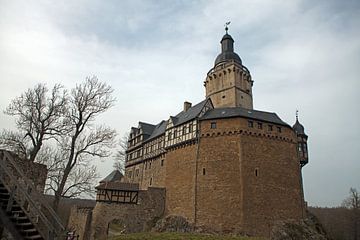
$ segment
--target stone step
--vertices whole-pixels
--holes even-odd
[[[44,239],[39,235],[35,235],[31,236],[27,236],[23,238],[25,239],[34,240],[39,240]]]

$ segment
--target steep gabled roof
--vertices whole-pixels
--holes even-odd
[[[118,170],[115,170],[113,171],[106,177],[102,180],[101,179],[100,183],[109,182],[119,181],[123,178],[123,174]]]
[[[222,118],[243,117],[258,120],[286,126],[290,126],[288,124],[283,121],[278,117],[276,113],[267,112],[255,110],[252,110],[239,107],[235,107],[237,108],[219,108],[211,109],[205,113],[201,120],[216,119]]]
[[[138,191],[139,189],[139,185],[138,183],[134,183],[116,182],[105,182],[107,183],[102,183],[96,187],[95,188],[99,190],[99,189],[114,190],[132,191]]]
[[[151,134],[153,131],[155,127],[156,126],[148,123],[143,122],[139,122],[139,129],[140,127],[143,131],[143,134],[147,135],[151,135]]]
[[[190,108],[186,111],[182,111],[175,116],[177,120],[175,124],[174,122],[174,126],[179,125],[186,122],[196,118],[200,113],[203,108],[206,104],[208,100],[209,99],[206,99],[202,101],[194,106]]]
[[[165,133],[166,125],[167,125],[167,121],[163,120],[160,123],[155,126],[154,130],[151,135],[147,140],[149,140],[157,137],[164,133]]]

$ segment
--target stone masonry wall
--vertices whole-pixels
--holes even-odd
[[[88,240],[90,237],[92,214],[93,208],[75,206],[71,208],[71,211],[68,225],[68,229],[71,231],[75,231],[75,235],[79,235],[79,240]]]
[[[195,178],[195,163],[197,152],[197,144],[194,144],[181,147],[167,152],[166,157],[166,175],[165,179],[166,193],[166,215],[177,215],[185,217],[189,222],[194,222],[195,205],[194,202],[195,188],[194,190]]]
[[[200,153],[198,163],[198,174],[196,204],[196,226],[207,226],[217,231],[245,233],[255,235],[268,236],[273,223],[280,220],[289,219],[301,220],[303,211],[303,204],[300,180],[300,169],[296,149],[296,138],[291,128],[272,124],[272,132],[268,128],[268,123],[261,123],[262,129],[258,128],[258,122],[254,120],[251,128],[247,119],[234,118],[228,119],[201,121]],[[212,122],[216,122],[216,129],[210,128]]]
[[[119,220],[124,223],[126,232],[139,232],[149,230],[155,222],[157,220],[163,216],[165,207],[165,189],[159,188],[149,188],[145,191],[139,191],[139,197],[138,204],[125,204],[113,203],[97,202],[93,212],[93,216],[91,226],[91,235],[90,239],[95,240],[106,240],[109,223],[115,220]]]

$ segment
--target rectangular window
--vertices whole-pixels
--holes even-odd
[[[186,133],[186,127],[184,125],[182,129],[182,134],[185,135]]]
[[[171,140],[172,133],[170,132],[168,132],[168,140]]]
[[[216,122],[211,122],[211,129],[216,129],[217,125],[216,127]]]
[[[139,174],[139,169],[136,169],[136,175],[138,178]]]
[[[253,121],[248,121],[248,127],[253,128]]]
[[[164,164],[164,160],[161,160],[161,166],[165,165]]]
[[[206,173],[206,171],[204,167],[203,169],[203,175],[207,174]]]
[[[273,130],[273,126],[272,125],[268,125],[268,131],[272,131]]]
[[[280,134],[282,131],[281,127],[277,127],[277,130]]]
[[[189,125],[189,132],[190,134],[193,130],[193,125],[192,121]]]
[[[263,128],[262,123],[258,122],[257,125],[258,125],[258,129],[262,129]]]
[[[177,136],[177,131],[175,129],[174,134],[174,140]]]

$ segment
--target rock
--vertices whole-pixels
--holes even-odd
[[[158,232],[193,232],[194,230],[194,226],[190,223],[185,218],[181,216],[170,215],[163,218],[158,221],[153,229],[153,231]]]
[[[317,218],[309,212],[307,214],[307,218],[302,221],[298,222],[292,221],[285,221],[277,223],[272,229],[270,239],[273,240],[290,240],[288,239],[295,240],[328,240],[327,234]]]

